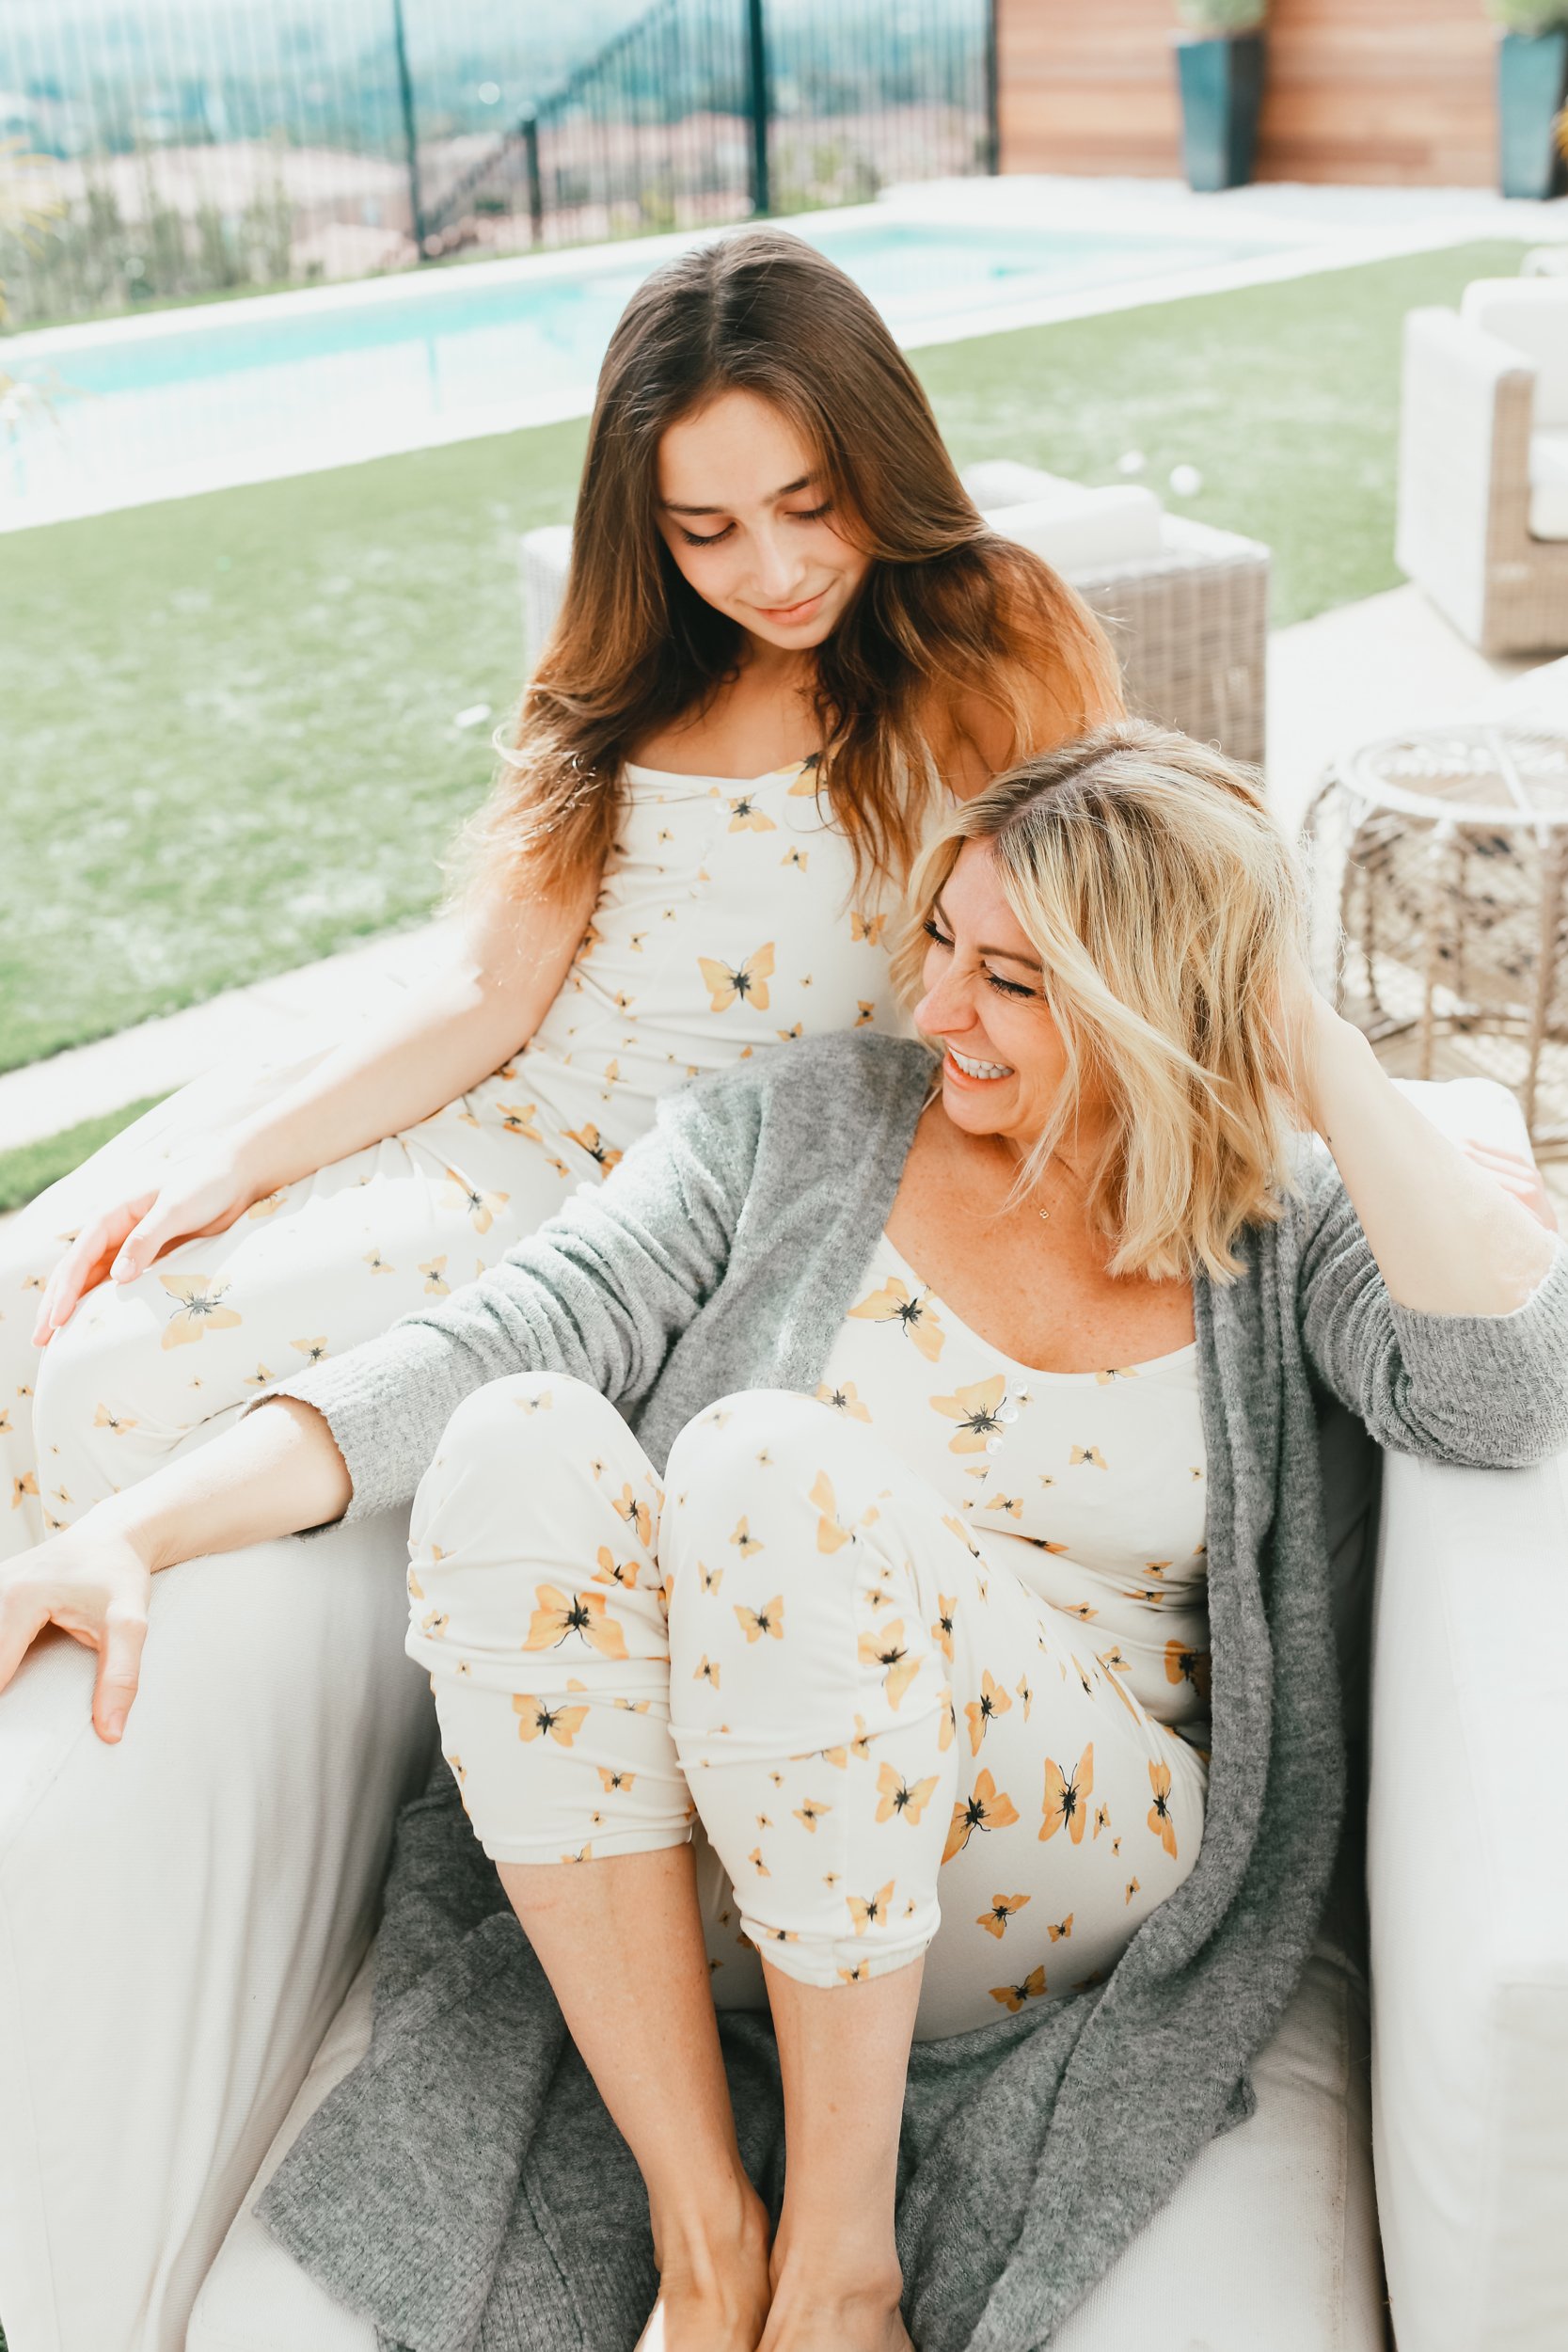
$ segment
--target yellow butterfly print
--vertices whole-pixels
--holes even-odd
[[[1053,1943],[1071,1937],[1074,1914],[1069,1913],[1061,1922],[1053,1924],[1048,1923],[1048,1933]]]
[[[365,1255],[363,1262],[369,1265],[372,1273],[395,1273],[396,1269],[388,1264],[382,1256],[380,1250],[377,1248]]]
[[[798,1022],[789,1028],[778,1030],[777,1034],[781,1041],[797,1041],[803,1036],[803,1025]]]
[[[951,1663],[954,1656],[953,1640],[957,1597],[944,1595],[939,1592],[939,1616],[930,1628],[931,1637]]]
[[[1176,1859],[1178,1854],[1177,1837],[1169,1805],[1171,1784],[1171,1773],[1168,1765],[1149,1762],[1148,1767],[1154,1798],[1148,1816],[1148,1827],[1158,1836],[1169,1858]]]
[[[1125,1901],[1130,1904],[1133,1897],[1140,1889],[1140,1883],[1135,1875],[1128,1882],[1126,1889]]]
[[[758,833],[777,829],[775,821],[757,806],[750,794],[745,794],[729,802],[731,816],[728,831],[732,833],[747,830]]]
[[[875,1818],[880,1823],[895,1818],[905,1819],[912,1825],[918,1825],[924,1811],[939,1784],[939,1775],[930,1775],[910,1786],[893,1765],[885,1762],[879,1766],[878,1781],[879,1798]]]
[[[1093,1787],[1093,1742],[1088,1744],[1069,1775],[1048,1756],[1044,1766],[1044,1819],[1038,1838],[1046,1841],[1066,1824],[1071,1843],[1081,1844],[1085,1818],[1085,1802]]]
[[[24,1498],[28,1496],[37,1497],[39,1492],[35,1472],[29,1471],[12,1478],[11,1509],[19,1507]]]
[[[887,919],[885,912],[868,917],[856,909],[851,915],[851,938],[854,943],[864,942],[874,946],[880,945]]]
[[[803,874],[808,870],[809,852],[797,848],[791,848],[781,861],[781,866],[787,868],[792,868]]]
[[[1005,1375],[998,1374],[983,1381],[960,1386],[952,1396],[932,1396],[929,1401],[931,1407],[960,1425],[948,1443],[948,1450],[954,1454],[968,1454],[986,1452],[989,1439],[1001,1432],[1003,1425],[997,1415],[1006,1398],[1006,1383]]]
[[[1009,1920],[1033,1899],[1026,1893],[1017,1893],[1012,1895],[998,1894],[993,1896],[991,1908],[977,1916],[976,1923],[997,1939],[1002,1939]]]
[[[467,1215],[475,1232],[483,1234],[489,1231],[496,1216],[508,1205],[510,1194],[497,1192],[488,1192],[471,1185],[454,1169],[448,1166],[446,1172],[450,1187],[443,1197],[443,1205]]]
[[[736,1605],[735,1612],[749,1646],[767,1635],[779,1642],[784,1638],[783,1618],[784,1600],[782,1596],[776,1596],[756,1612],[740,1605]]]
[[[1018,1695],[1022,1705],[1023,1716],[1026,1722],[1030,1719],[1033,1694],[1032,1688],[1025,1675],[1016,1687]]]
[[[247,1219],[259,1219],[272,1216],[281,1204],[284,1197],[282,1188],[272,1192],[252,1203],[246,1211]]]
[[[850,1966],[839,1965],[837,1973],[841,1981],[847,1984],[867,1980],[870,1973],[868,1965],[863,1963],[858,1963]]]
[[[634,1562],[617,1563],[609,1546],[600,1546],[597,1549],[594,1581],[618,1585],[626,1590],[634,1590],[638,1583],[641,1564]]]
[[[847,1311],[851,1318],[898,1324],[927,1362],[939,1361],[946,1338],[935,1311],[928,1304],[929,1293],[926,1290],[913,1299],[901,1278],[893,1277]]]
[[[699,1569],[704,1592],[715,1597],[720,1590],[724,1573],[723,1568],[712,1569],[699,1563]]]
[[[1108,1828],[1112,1822],[1108,1805],[1101,1804],[1095,1808],[1093,1836],[1097,1840],[1102,1829]]]
[[[460,1785],[466,1783],[467,1776],[467,1769],[459,1756],[454,1755],[444,1757]]]
[[[607,1793],[613,1793],[631,1790],[635,1786],[636,1774],[619,1768],[599,1766],[598,1771],[602,1785]]]
[[[426,1638],[436,1640],[443,1638],[450,1621],[450,1614],[434,1609],[421,1620],[420,1632]]]
[[[612,1500],[611,1508],[635,1531],[641,1542],[646,1547],[651,1540],[652,1519],[651,1511],[646,1503],[638,1500],[629,1482],[623,1486],[621,1497]]]
[[[830,1554],[857,1540],[857,1529],[844,1525],[838,1517],[835,1492],[827,1472],[823,1470],[818,1472],[808,1499],[818,1513],[817,1549]],[[879,1514],[873,1505],[862,1518],[861,1526],[872,1525]]]
[[[957,1733],[957,1717],[951,1688],[944,1687],[940,1695],[940,1712],[938,1733],[939,1752],[944,1753],[952,1744]]]
[[[750,1534],[747,1517],[743,1516],[729,1538],[730,1543],[739,1549],[744,1558],[764,1548],[760,1540]]]
[[[644,1713],[648,1712],[651,1702],[647,1698],[636,1703],[626,1696],[616,1696],[613,1703],[616,1708],[627,1711]]]
[[[1085,1447],[1075,1445],[1070,1448],[1069,1466],[1085,1464],[1106,1470],[1108,1466],[1099,1448],[1094,1446]]]
[[[1189,1681],[1201,1701],[1208,1703],[1211,1693],[1211,1653],[1206,1650],[1195,1650],[1173,1638],[1165,1646],[1165,1669],[1167,1680],[1174,1685]]]
[[[950,1514],[943,1516],[942,1524],[958,1537],[974,1559],[979,1560],[982,1555],[968,1528],[962,1520]]]
[[[721,961],[705,957],[697,958],[704,981],[711,994],[711,1009],[716,1013],[725,1010],[737,1002],[746,1001],[766,1011],[771,1003],[767,983],[775,971],[775,945],[768,942],[734,971]]]
[[[973,1756],[977,1756],[987,1729],[993,1717],[1010,1710],[1012,1700],[1005,1689],[997,1683],[987,1669],[982,1675],[980,1699],[966,1704],[965,1712],[968,1719]]]
[[[846,1745],[821,1751],[825,1760],[839,1769],[847,1769],[850,1755],[860,1761],[870,1761],[869,1734],[863,1716],[857,1712],[855,1716],[856,1737]]]
[[[1016,1824],[1020,1817],[1008,1795],[997,1792],[992,1773],[987,1769],[979,1773],[968,1799],[956,1801],[942,1859],[943,1865],[963,1850],[975,1830],[986,1832]]]
[[[795,1809],[795,1816],[810,1833],[815,1834],[818,1821],[832,1810],[832,1805],[822,1802],[808,1799],[803,1801],[801,1806]]]
[[[162,1345],[165,1349],[199,1341],[207,1329],[219,1330],[238,1327],[243,1320],[238,1313],[220,1305],[229,1284],[215,1283],[204,1275],[165,1275],[158,1277],[163,1286],[181,1302],[163,1331]]]
[[[553,1409],[553,1391],[544,1391],[537,1394],[519,1394],[513,1400],[518,1408],[531,1416],[539,1411]]]
[[[501,1125],[508,1132],[535,1142],[542,1142],[542,1137],[535,1123],[538,1106],[532,1103],[515,1104],[500,1104],[497,1107]]]
[[[556,1647],[574,1632],[601,1656],[610,1660],[626,1660],[628,1655],[623,1629],[607,1613],[607,1601],[603,1595],[584,1593],[568,1596],[550,1584],[536,1586],[536,1605],[532,1613],[529,1635],[522,1645],[525,1650],[539,1650]]]
[[[586,1705],[554,1708],[531,1694],[515,1694],[512,1703],[518,1719],[518,1737],[527,1743],[542,1737],[551,1738],[562,1747],[571,1747],[590,1710]]]
[[[1046,1990],[1045,1970],[1042,1963],[1019,1985],[991,1989],[991,1996],[1004,2006],[1012,2014],[1018,2013],[1028,2000],[1043,1996]]]
[[[762,1858],[760,1845],[752,1850],[747,1858],[760,1876],[771,1876],[770,1870]]]
[[[567,1140],[574,1142],[604,1170],[607,1174],[617,1166],[624,1155],[620,1151],[607,1145],[601,1137],[600,1132],[593,1122],[586,1122],[580,1131],[563,1131]]]
[[[1117,1380],[1127,1380],[1138,1377],[1135,1367],[1098,1369],[1094,1375],[1097,1385],[1107,1385]]]
[[[705,1653],[693,1674],[692,1678],[705,1681],[716,1691],[721,1685],[721,1667],[720,1662],[710,1661]]]
[[[840,1412],[849,1419],[869,1424],[872,1418],[868,1408],[859,1397],[857,1386],[852,1382],[846,1382],[833,1386],[822,1381],[815,1392],[816,1400]]]
[[[857,1017],[851,1025],[856,1028],[874,1025],[875,1005],[873,1000],[857,1000]]]
[[[846,1897],[845,1900],[849,1911],[854,1932],[858,1935],[864,1933],[866,1929],[885,1922],[894,1893],[895,1882],[889,1881],[869,1898]]]
[[[883,1685],[890,1706],[896,1708],[906,1692],[918,1674],[920,1660],[909,1654],[904,1643],[905,1626],[900,1618],[877,1632],[863,1633],[859,1637],[858,1655],[861,1664],[880,1665],[883,1670]]]
[[[101,1403],[95,1407],[94,1427],[106,1428],[116,1434],[122,1434],[139,1425],[137,1421],[128,1416],[118,1416],[106,1406]],[[9,1428],[8,1415],[0,1415],[0,1426]]]
[[[406,1591],[411,1598],[421,1599],[425,1597],[424,1588],[420,1585],[415,1566],[410,1565],[405,1578]]]
[[[445,1279],[445,1268],[448,1261],[445,1253],[430,1261],[420,1263],[418,1270],[424,1278],[423,1289],[426,1293],[440,1295],[448,1295],[451,1288]]]
[[[1022,1499],[999,1495],[989,1500],[983,1507],[990,1511],[1000,1511],[1016,1518],[1021,1518],[1022,1509]]]

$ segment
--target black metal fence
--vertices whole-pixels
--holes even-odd
[[[996,168],[993,0],[656,0],[628,17],[629,0],[580,0],[552,45],[532,9],[503,0],[0,0],[0,268],[12,328],[231,291],[354,278],[462,255],[499,254],[868,200],[889,183]],[[561,49],[570,37],[585,59],[568,71]],[[23,206],[49,217],[18,231]]]

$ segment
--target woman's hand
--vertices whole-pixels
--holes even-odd
[[[106,1743],[118,1741],[138,1688],[140,1662],[147,1629],[151,1569],[134,1542],[93,1511],[77,1525],[0,1566],[0,1691],[8,1685],[38,1634],[52,1622],[99,1655],[92,1708],[93,1727]]]
[[[133,1280],[158,1258],[186,1239],[226,1232],[269,1188],[244,1154],[225,1138],[194,1143],[165,1169],[156,1184],[127,1196],[88,1222],[55,1267],[44,1291],[33,1334],[34,1344],[42,1347],[67,1323],[83,1296],[107,1278],[121,1282]]]
[[[1488,1173],[1529,1212],[1544,1228],[1552,1232],[1559,1231],[1559,1216],[1535,1162],[1528,1155],[1516,1153],[1478,1137],[1465,1136],[1462,1147],[1470,1159]]]

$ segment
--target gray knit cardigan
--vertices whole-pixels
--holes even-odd
[[[907,2322],[921,2352],[1027,2352],[1039,2345],[1175,2186],[1207,2140],[1252,2112],[1248,2065],[1280,2020],[1314,1936],[1337,1849],[1344,1773],[1316,1436],[1315,1382],[1350,1406],[1383,1444],[1456,1464],[1518,1467],[1568,1444],[1568,1251],[1514,1313],[1489,1319],[1420,1314],[1391,1301],[1332,1161],[1307,1143],[1284,1221],[1248,1230],[1242,1278],[1195,1288],[1207,1462],[1213,1741],[1207,1817],[1196,1867],[1142,1925],[1104,1983],[911,2051],[897,2216]],[[457,1403],[481,1383],[528,1368],[558,1369],[594,1384],[618,1405],[659,1466],[683,1423],[721,1394],[756,1387],[813,1390],[893,1199],[931,1073],[924,1047],[866,1033],[805,1042],[674,1094],[624,1164],[472,1285],[285,1386],[325,1414],[353,1477],[352,1518],[407,1501]],[[402,1816],[381,1932],[371,2049],[309,2123],[256,2208],[272,2233],[333,2296],[372,2320],[385,2352],[621,2352],[634,2343],[656,2292],[645,2202],[636,2170],[569,2042],[556,2003],[438,1761],[429,1790]],[[745,2160],[776,2211],[784,2157],[776,2057],[766,2017],[727,2012],[720,2020]]]

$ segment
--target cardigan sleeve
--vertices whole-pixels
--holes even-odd
[[[1315,1150],[1304,1175],[1305,1232],[1298,1275],[1298,1311],[1307,1354],[1320,1379],[1388,1448],[1466,1467],[1522,1467],[1568,1447],[1568,1251],[1560,1238],[1551,1263],[1527,1300],[1515,1310],[1494,1316],[1425,1312],[1392,1299],[1341,1177],[1327,1152]]]
[[[758,1087],[750,1070],[726,1073],[664,1098],[654,1128],[633,1146],[601,1186],[582,1185],[559,1213],[470,1284],[393,1324],[387,1332],[270,1388],[245,1409],[282,1395],[309,1403],[325,1417],[351,1476],[350,1521],[410,1499],[457,1405],[482,1385],[527,1370],[557,1371],[589,1383],[620,1407],[633,1408],[646,1397],[673,1344],[724,1277],[736,1224],[751,1180],[759,1121]]]

